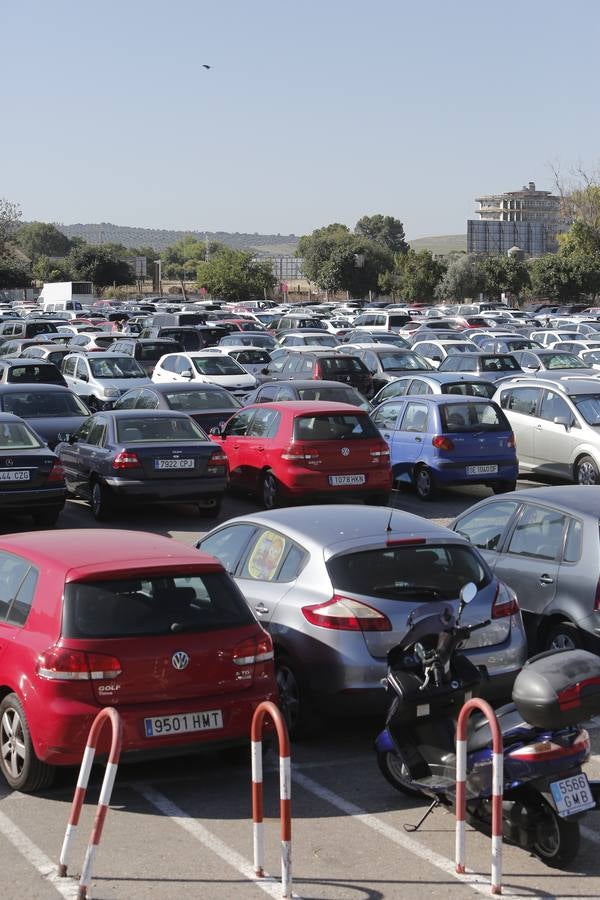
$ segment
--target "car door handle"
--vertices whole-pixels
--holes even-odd
[[[263,603],[259,603],[259,604],[255,606],[255,611],[260,615],[268,614],[269,610],[267,606]]]
[[[234,443],[233,445],[233,449],[239,449],[239,445],[238,443]]]
[[[415,437],[415,442],[422,442],[422,438],[420,437]]]
[[[265,446],[259,446],[255,449],[259,452],[263,452],[265,448],[263,447]]]
[[[554,579],[550,576],[546,574],[544,574],[540,576],[540,584],[545,585],[549,585],[554,583]]]
[[[540,424],[539,423],[536,427],[536,430],[542,431],[543,430],[543,426]]]

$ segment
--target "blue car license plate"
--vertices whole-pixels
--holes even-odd
[[[554,782],[550,784],[552,795],[558,814],[562,817],[567,817],[595,807],[595,802],[592,795],[587,776],[582,773],[577,775]]]

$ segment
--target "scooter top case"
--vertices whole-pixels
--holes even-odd
[[[581,723],[600,712],[600,658],[591,652],[580,650],[548,651],[527,661],[515,680],[512,695],[516,707],[526,721],[541,729],[552,730]]]

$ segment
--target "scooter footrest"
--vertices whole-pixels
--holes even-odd
[[[455,788],[455,780],[441,776],[432,775],[424,778],[420,778],[413,781],[414,786],[422,788],[425,790],[437,792],[446,792]]]

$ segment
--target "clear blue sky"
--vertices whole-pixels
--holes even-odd
[[[506,0],[500,3],[476,0],[305,0],[301,3],[239,0],[119,0],[4,0],[0,5],[2,120],[0,147],[0,194],[21,204],[24,218],[67,223],[107,221],[137,226],[301,234],[336,220],[351,225],[364,213],[384,212],[401,218],[409,237],[464,232],[478,194],[516,189],[531,179],[544,190],[552,187],[551,163],[559,161],[565,171],[578,163],[594,169],[600,161],[599,4],[596,0]]]

